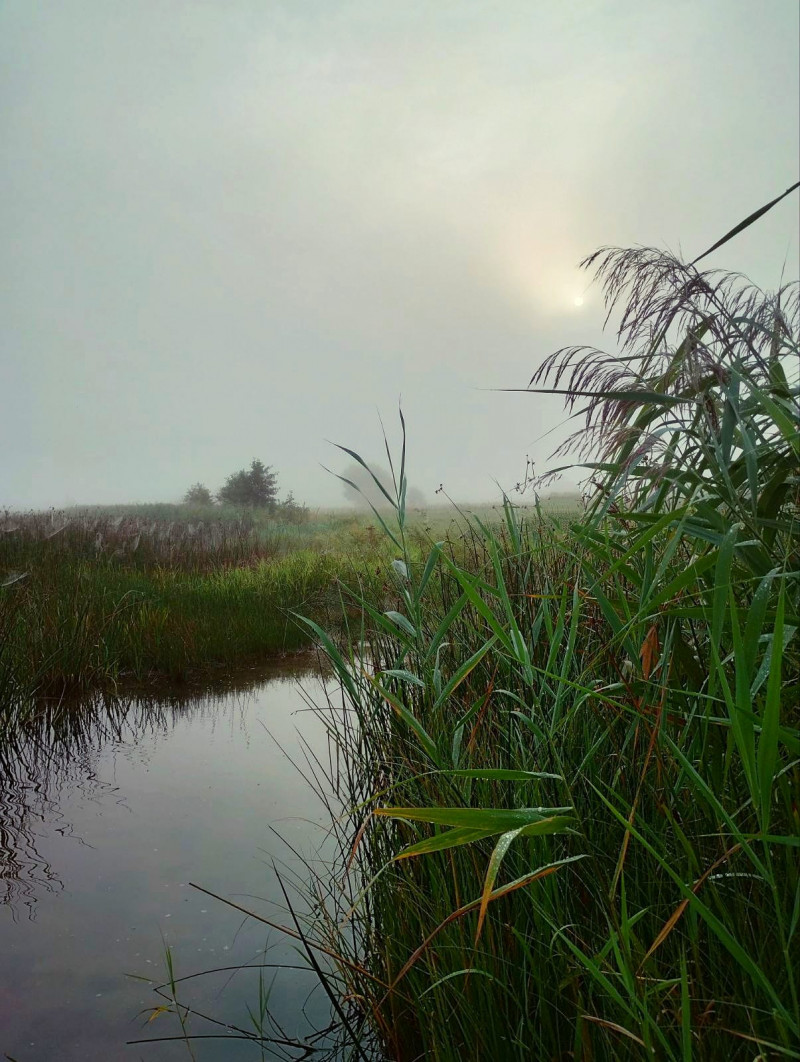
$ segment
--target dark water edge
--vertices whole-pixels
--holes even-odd
[[[323,683],[312,656],[306,653],[273,666],[232,673],[200,688],[137,688],[113,699],[103,695],[59,711],[57,726],[42,713],[42,724],[3,772],[0,795],[0,1051],[19,1062],[90,1059],[179,1059],[192,1057],[180,1041],[126,1047],[125,1040],[179,1035],[182,1029],[171,1014],[146,1021],[159,1002],[150,985],[125,975],[166,980],[165,949],[171,948],[177,978],[219,967],[233,968],[185,981],[181,995],[191,1006],[224,1023],[253,1029],[247,1010],[269,993],[264,1027],[279,1040],[303,1039],[329,1024],[330,1006],[304,959],[286,937],[191,888],[193,881],[284,925],[289,919],[271,861],[277,860],[285,880],[308,880],[306,865],[324,857],[329,812],[298,769],[317,771],[309,750],[324,763],[328,757],[326,728],[309,705],[322,699]],[[196,1060],[298,1058],[302,1053],[285,1043],[262,1051],[247,1041],[204,1039],[191,1042]],[[192,1014],[188,1031],[208,1036],[224,1031]],[[262,969],[239,969],[258,962]]]

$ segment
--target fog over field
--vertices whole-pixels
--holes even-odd
[[[527,454],[541,470],[563,429],[541,438],[564,418],[557,399],[492,392],[525,385],[545,354],[578,341],[613,346],[613,335],[602,337],[603,306],[576,263],[599,245],[655,244],[693,256],[798,178],[798,5],[795,0],[718,0],[538,2],[247,2],[5,0],[0,12],[0,504],[14,507],[177,499],[197,480],[214,489],[257,456],[278,470],[281,489],[312,505],[343,505],[342,485],[320,466],[343,470],[349,461],[325,441],[334,439],[384,464],[378,410],[392,436],[400,397],[409,427],[409,479],[429,500],[441,482],[453,498],[489,498],[523,478]],[[797,195],[793,195],[708,262],[745,271],[765,288],[798,276]]]

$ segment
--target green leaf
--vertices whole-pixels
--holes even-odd
[[[595,788],[595,792],[623,827],[645,848],[674,883],[680,893],[727,950],[742,971],[746,972],[753,983],[759,985],[791,1032],[796,1037],[800,1029],[770,980],[750,954],[730,931],[673,868],[669,860],[660,853],[635,826],[627,817],[620,813],[606,797]]]
[[[491,855],[484,881],[475,938],[475,944],[477,945],[482,929],[493,888],[503,860],[513,841],[521,834],[522,830],[520,828],[508,831],[500,836]]]
[[[436,565],[441,553],[443,542],[436,542],[430,552],[416,592],[416,601],[419,603]]]
[[[504,392],[519,393],[562,395],[572,397],[585,397],[598,398],[606,400],[619,400],[632,403],[638,403],[646,407],[653,405],[670,408],[682,404],[686,404],[695,400],[693,396],[682,397],[665,395],[651,390],[638,390],[634,389],[624,390],[594,391],[575,390],[554,388],[506,388],[496,389]]]
[[[783,644],[784,598],[784,585],[780,586],[776,620],[772,643],[772,656],[767,684],[766,702],[764,708],[761,733],[758,745],[757,768],[760,792],[761,827],[764,833],[768,832],[771,804],[772,788],[778,763],[778,751],[781,699],[781,680]]]
[[[800,433],[797,426],[797,422],[789,415],[772,399],[748,380],[751,391],[767,414],[771,417],[785,439],[793,449],[796,455],[800,455]]]
[[[442,642],[455,620],[466,606],[468,599],[466,594],[462,594],[454,603],[443,618],[433,636],[424,657],[424,662],[428,663],[438,652]]]
[[[748,671],[752,676],[759,646],[759,641],[765,619],[766,610],[774,577],[778,574],[776,568],[760,581],[749,607],[745,625],[744,640],[744,649]]]
[[[333,472],[324,465],[322,467],[329,473],[355,490],[364,497],[384,532],[394,544],[398,550],[403,551],[403,545],[388,526],[379,511],[366,496],[358,485],[348,478]],[[349,450],[336,444],[332,444],[348,453],[353,454],[361,465],[366,468],[374,480],[375,478],[373,474],[364,463],[362,459]],[[389,498],[393,508],[397,510],[397,504]],[[380,483],[378,484],[384,495],[386,492]]]
[[[417,736],[425,751],[434,762],[439,762],[438,750],[435,742],[422,725],[408,708],[394,695],[373,678],[367,675],[368,680],[380,694],[386,700],[399,716]]]
[[[496,642],[493,637],[487,642],[465,662],[458,669],[438,695],[434,705],[434,710],[444,704],[471,672],[486,655]]]
[[[402,850],[394,859],[398,860],[450,849],[481,840],[495,835],[496,831],[467,828],[462,827],[451,829],[411,845]]]
[[[497,982],[497,978],[489,972],[479,968],[473,967],[466,968],[454,971],[440,978],[418,995],[420,999],[424,997],[441,985],[457,977],[463,976],[466,978],[478,975],[488,978],[492,981]]]
[[[388,669],[380,672],[381,678],[386,676],[415,685],[424,689],[425,684],[419,677],[404,669]]]
[[[478,779],[517,781],[523,782],[543,779],[563,781],[563,775],[547,772],[539,772],[519,770],[485,768],[487,769],[476,768],[478,769],[466,769],[446,770],[438,772],[449,777],[460,777]]]
[[[504,626],[494,614],[492,610],[479,594],[472,578],[454,564],[449,558],[445,558],[447,564],[460,584],[469,601],[486,621],[493,632],[502,645],[510,652],[514,653],[514,648]]]
[[[727,614],[727,607],[730,591],[730,577],[732,562],[736,541],[741,525],[735,524],[725,536],[717,554],[717,562],[715,568],[715,582],[713,598],[711,632],[713,646],[718,650]]]
[[[394,623],[398,627],[411,637],[416,638],[417,634],[416,630],[409,620],[400,613],[393,611],[387,611],[383,614]]]
[[[732,239],[742,231],[751,225],[784,198],[800,187],[800,182],[797,182],[783,193],[749,215],[735,226],[706,250],[695,258],[690,265],[692,266]]]
[[[333,664],[337,675],[354,704],[359,702],[358,694],[352,674],[340,652],[326,632],[316,623],[312,620],[295,612],[291,612],[293,616],[310,628],[317,637],[324,649],[326,654]]]
[[[396,510],[397,506],[396,499],[392,498],[382,483],[358,453],[340,444],[333,443],[334,446],[342,451],[355,460],[371,477],[375,484],[392,507]],[[363,491],[354,484],[350,484],[360,493],[363,497]],[[340,475],[338,478],[343,479]]]
[[[566,828],[574,821],[571,807],[547,808],[493,809],[449,807],[386,807],[375,809],[374,814],[397,818],[401,818],[433,824],[482,830],[498,833],[530,826],[534,832],[550,833]]]

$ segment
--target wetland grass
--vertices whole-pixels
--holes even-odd
[[[393,1059],[640,1059],[799,1058],[800,878],[798,655],[799,429],[797,366],[797,289],[769,297],[733,277],[700,272],[656,251],[608,252],[595,259],[611,307],[623,298],[620,359],[568,349],[547,362],[536,378],[584,401],[586,461],[598,487],[592,506],[570,529],[521,518],[509,502],[501,528],[473,520],[469,545],[434,544],[421,562],[408,547],[402,460],[395,484],[393,606],[362,597],[363,627],[347,647],[314,628],[338,675],[343,705],[330,701],[330,734],[343,766],[329,780],[349,812],[335,821],[347,874],[331,878],[306,932],[342,957],[336,989],[357,1005],[374,1054]]]
[[[295,618],[298,613],[335,625],[342,606],[341,585],[371,589],[376,599],[386,591],[385,570],[393,548],[382,537],[368,514],[329,513],[299,524],[288,524],[229,508],[194,509],[184,506],[150,505],[0,515],[0,704],[8,712],[36,691],[50,695],[86,691],[124,679],[167,678],[182,680],[194,673],[256,663],[274,655],[293,652],[311,644],[312,632]],[[440,511],[415,515],[409,548],[420,552],[432,532],[453,533],[454,549],[466,544],[465,529]]]
[[[235,513],[227,519],[175,521],[170,510],[162,521],[148,513],[125,511],[121,513],[59,513],[6,516],[0,527],[0,570],[8,584],[0,588],[0,696],[7,713],[33,692],[58,695],[152,677],[184,679],[193,673],[254,663],[310,645],[310,635],[291,615],[297,609],[328,621],[333,604],[340,610],[339,579],[358,584],[375,578],[374,549],[345,521],[298,527],[260,523]]]

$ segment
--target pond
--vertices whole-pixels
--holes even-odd
[[[299,943],[192,887],[193,882],[283,925],[293,923],[272,864],[274,859],[295,906],[304,902],[291,885],[311,879],[304,861],[323,860],[330,812],[304,776],[321,779],[328,756],[326,726],[309,705],[322,699],[323,681],[308,665],[253,673],[192,696],[173,694],[91,702],[60,713],[58,728],[45,727],[18,752],[10,778],[7,768],[0,794],[0,1055],[16,1062],[191,1059],[192,1055],[181,1039],[127,1046],[126,1041],[182,1036],[177,1018],[152,1011],[163,1002],[144,979],[167,981],[167,947],[171,952],[175,978],[226,968],[182,983],[179,996],[212,1018],[250,1032],[262,999],[263,1029],[277,1041],[264,1052],[247,1040],[193,1038],[191,1048],[197,1061],[306,1057],[292,1042],[312,1035],[330,1022],[330,1007]],[[189,1018],[189,1034],[212,1038],[226,1031],[194,1013]]]

